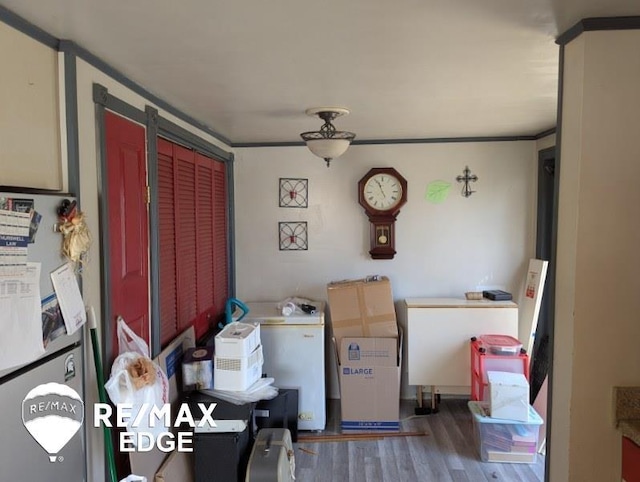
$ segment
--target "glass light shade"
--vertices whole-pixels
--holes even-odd
[[[306,145],[313,154],[324,159],[334,159],[345,153],[350,144],[350,140],[346,139],[329,138],[327,139],[311,139],[306,141]]]

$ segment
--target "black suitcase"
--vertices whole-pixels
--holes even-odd
[[[265,428],[258,432],[248,463],[245,482],[291,482],[295,480],[295,460],[293,447],[290,430],[281,428]]]

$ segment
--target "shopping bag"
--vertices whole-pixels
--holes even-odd
[[[148,345],[145,340],[140,337],[129,327],[121,316],[118,316],[117,321],[118,348],[120,354],[127,352],[133,352],[148,357],[150,356],[150,351]]]
[[[170,429],[164,425],[164,421],[150,415],[152,407],[160,408],[169,401],[169,384],[166,374],[159,365],[149,358],[149,351],[147,343],[132,331],[121,317],[118,317],[118,330],[119,354],[114,361],[111,370],[110,377],[105,384],[106,391],[113,404],[118,405],[126,404],[130,409],[130,416],[127,421],[127,430],[131,432],[146,432],[157,436]],[[144,441],[153,442],[144,437]]]
[[[143,476],[140,476],[132,474],[125,478],[120,480],[120,482],[147,482],[147,478]]]

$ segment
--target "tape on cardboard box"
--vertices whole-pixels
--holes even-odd
[[[338,342],[344,337],[397,337],[398,333],[395,309],[390,281],[385,277],[377,277],[373,280],[369,279],[348,280],[329,283],[327,289],[333,332]]]

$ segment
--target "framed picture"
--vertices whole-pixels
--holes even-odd
[[[296,178],[279,178],[279,207],[302,208],[308,208],[308,179]]]
[[[308,250],[308,237],[307,222],[278,222],[279,236],[279,248],[281,251]]]

